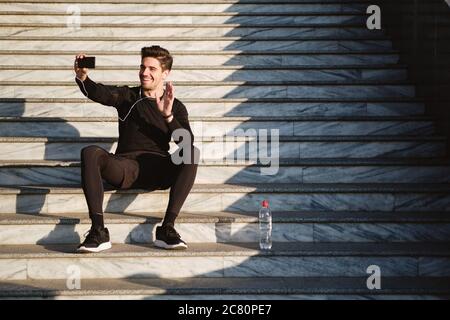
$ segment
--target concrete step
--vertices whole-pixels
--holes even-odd
[[[222,277],[218,278],[190,278],[156,279],[152,278],[142,279],[83,279],[79,290],[68,289],[66,280],[9,280],[0,282],[0,298],[5,299],[71,299],[99,299],[121,299],[186,300],[286,300],[294,299],[299,300],[404,300],[446,300],[450,298],[448,278],[435,277],[431,278],[417,277],[412,278],[392,277],[383,277],[381,290],[368,290],[367,285],[367,277],[320,277],[281,277],[277,278],[253,277]]]
[[[344,26],[349,27],[362,26],[366,24],[367,18],[367,14],[316,14],[316,15],[296,13],[265,13],[261,14],[257,13],[221,12],[173,13],[163,12],[158,15],[139,12],[82,12],[82,17],[80,21],[83,26],[88,25],[124,25],[137,26],[141,25],[164,26],[182,25],[186,26],[193,25],[223,25],[232,27],[243,26],[265,26],[269,25],[280,26],[312,27],[329,26]],[[24,11],[6,12],[0,12],[0,24],[21,25],[25,23],[32,24],[63,24],[67,26],[67,13],[51,11],[34,11],[28,12]]]
[[[423,115],[425,110],[423,102],[405,101],[389,102],[351,101],[347,102],[333,101],[320,101],[300,102],[278,101],[275,108],[273,102],[255,101],[241,99],[241,101],[216,100],[206,101],[191,99],[184,99],[183,102],[187,109],[190,118],[202,116],[206,113],[211,117],[252,117],[271,116],[276,112],[288,117],[308,116],[313,117],[328,117],[332,116],[341,117],[355,116],[366,117],[393,116],[414,116]],[[62,100],[44,99],[0,99],[0,117],[55,117],[59,118],[70,117],[90,118],[94,117],[117,117],[116,109],[83,99]]]
[[[269,40],[259,39],[245,40],[238,38],[234,38],[230,39],[226,37],[210,39],[200,38],[194,38],[190,40],[179,40],[163,38],[150,38],[131,40],[127,38],[86,38],[86,39],[63,37],[58,38],[54,37],[47,38],[43,37],[18,37],[11,36],[7,37],[0,37],[0,47],[15,51],[27,50],[31,47],[38,51],[45,50],[61,50],[61,47],[68,51],[80,50],[81,47],[86,52],[97,50],[102,51],[126,51],[131,53],[145,46],[149,46],[149,41],[157,41],[159,45],[170,51],[195,51],[199,52],[206,51],[231,51],[235,50],[246,51],[264,51],[268,52],[281,51],[322,51],[323,53],[341,51],[357,53],[370,51],[375,52],[381,52],[392,49],[392,43],[388,40],[305,40]]]
[[[352,14],[365,12],[369,5],[360,2],[343,4],[335,3],[330,4],[324,3],[272,3],[267,3],[261,6],[261,2],[245,3],[221,2],[209,3],[207,2],[200,5],[192,5],[196,2],[184,2],[180,3],[174,2],[170,3],[162,2],[132,2],[128,3],[124,2],[111,5],[108,3],[82,3],[74,1],[70,2],[49,3],[29,1],[15,2],[1,2],[1,11],[26,11],[31,12],[35,10],[39,11],[66,12],[70,3],[77,5],[81,12],[109,12],[113,13],[128,12],[143,12],[157,15],[162,12],[170,13],[174,14],[178,13],[215,12],[235,12],[243,14],[248,13],[299,13],[306,14],[327,13],[331,14],[342,13]]]
[[[270,81],[315,81],[374,80],[391,82],[396,81],[406,81],[408,77],[407,70],[403,67],[389,65],[369,67],[355,66],[330,66],[326,65],[313,67],[284,67],[276,66],[272,67],[262,66],[257,67],[235,66],[228,66],[214,67],[210,66],[186,67],[181,66],[173,68],[167,80],[176,81],[247,81],[265,82]],[[46,81],[73,81],[74,76],[73,67],[68,66],[64,68],[60,67],[32,66],[25,67],[21,66],[0,66],[0,78],[4,81],[35,81],[42,78],[42,69],[47,71]],[[138,67],[128,68],[116,67],[99,67],[92,72],[97,82],[105,82],[112,81],[134,82],[138,79]]]
[[[273,117],[269,116],[264,118],[232,117],[222,118],[200,117],[190,117],[190,125],[195,137],[250,136],[261,135],[261,130],[265,130],[270,137],[272,130],[276,130],[279,136],[305,136],[368,135],[372,136],[385,135],[431,135],[435,133],[433,120],[427,117],[367,118],[350,117],[346,118],[304,117]],[[112,118],[26,118],[20,117],[16,118],[0,117],[0,136],[57,137],[118,137],[118,121],[116,117]]]
[[[333,136],[285,137],[281,136],[279,144],[279,154],[281,158],[295,158],[299,159],[316,158],[356,158],[360,159],[373,158],[408,158],[412,157],[423,158],[443,157],[446,153],[446,138],[437,136]],[[39,137],[0,137],[0,143],[1,149],[0,160],[79,160],[81,149],[87,146],[95,144],[111,152],[116,150],[117,138],[81,138],[77,137],[65,138]],[[195,137],[194,145],[200,149],[200,159],[217,160],[225,159],[234,160],[240,160],[251,159],[257,155],[249,153],[250,148],[257,148],[257,141],[248,137]],[[177,147],[172,141],[169,153],[176,151]]]
[[[151,25],[139,27],[140,26],[126,25],[118,26],[114,25],[96,26],[83,24],[81,28],[69,28],[66,23],[56,25],[48,24],[26,24],[22,26],[0,24],[0,37],[12,37],[17,40],[20,37],[37,37],[54,38],[63,37],[83,39],[88,38],[97,38],[100,40],[105,37],[110,38],[127,38],[130,40],[138,40],[151,31],[150,37],[181,39],[188,39],[201,37],[206,39],[211,38],[221,38],[226,37],[244,39],[287,39],[298,40],[302,39],[306,40],[311,39],[382,39],[386,37],[383,30],[368,30],[366,26],[356,27],[308,27],[310,28],[292,26],[288,27],[282,26],[273,27],[269,26],[248,27],[240,26],[235,27],[224,25],[204,25],[197,27],[168,26],[156,27]]]
[[[236,243],[232,244],[206,243],[191,244],[189,250],[176,252],[158,249],[149,245],[115,244],[111,250],[93,255],[82,255],[73,253],[77,245],[40,245],[0,246],[0,280],[67,279],[70,265],[80,269],[81,279],[136,278],[173,278],[175,273],[180,278],[200,277],[205,278],[220,277],[367,277],[367,268],[372,265],[378,265],[384,277],[449,277],[450,257],[448,243],[438,244],[358,244],[337,243],[311,244],[291,242],[293,243],[274,243],[271,252],[261,252],[257,243]]]
[[[320,161],[304,163],[300,161],[292,162],[287,164],[283,163],[272,171],[270,175],[265,175],[263,169],[267,166],[257,165],[229,164],[200,164],[197,172],[196,183],[205,184],[215,184],[228,183],[232,184],[247,183],[326,183],[330,181],[337,183],[450,183],[450,162],[440,165],[407,165],[405,161],[404,165],[387,165],[373,161],[372,165],[361,164],[357,161],[345,161],[344,165],[338,161],[334,163],[327,161]],[[0,161],[0,183],[4,186],[27,185],[67,185],[79,186],[81,182],[80,162],[16,161]],[[271,163],[271,167],[275,167],[275,163]]]
[[[274,242],[298,242],[315,244],[333,242],[340,243],[394,243],[445,242],[450,241],[450,217],[449,212],[273,212],[273,223],[272,236]],[[90,229],[91,223],[87,213],[32,214],[0,213],[0,245],[51,244],[77,244],[84,239],[84,234]],[[258,213],[211,212],[197,213],[182,212],[177,219],[176,229],[189,244],[198,242],[224,243],[237,242],[254,243],[259,242]],[[131,243],[138,244],[152,243],[155,238],[155,228],[163,220],[164,212],[155,213],[104,213],[105,225],[109,229],[112,243]]]
[[[310,224],[361,224],[394,224],[407,223],[411,224],[428,223],[450,223],[450,216],[448,211],[400,211],[396,212],[382,211],[278,211],[272,210],[273,232],[279,231],[277,225],[285,227],[291,224],[295,224],[294,230],[300,231],[302,223],[305,232],[297,232],[297,237],[302,237],[305,242],[314,240],[318,242],[322,239],[326,238],[328,234],[321,235],[321,238],[306,237],[316,230],[305,228]],[[217,230],[229,224],[228,232],[245,228],[252,228],[258,224],[258,211],[252,212],[219,211],[191,212],[183,210],[176,219],[177,229],[183,230],[183,236],[190,237],[190,242],[199,242],[200,236],[204,239],[212,239],[205,242],[225,242],[226,238],[220,238],[223,234],[216,232],[213,238],[208,232],[202,235],[198,232],[190,231],[189,227],[193,228],[214,226]],[[31,226],[46,225],[70,226],[87,224],[91,222],[87,212],[83,213],[75,213],[71,212],[61,213],[56,212],[44,214],[20,213],[0,213],[0,225],[27,225]],[[117,225],[160,224],[164,217],[165,211],[156,212],[115,213],[104,212],[105,223],[109,225],[110,229]],[[249,237],[242,233],[236,233],[239,237],[233,242],[248,242]],[[278,237],[277,242],[288,242],[296,238],[299,242],[301,238]],[[112,241],[119,244],[121,241]],[[401,234],[395,234],[400,238]],[[428,242],[433,242],[427,238]]]
[[[356,65],[367,66],[383,64],[398,64],[399,57],[397,51],[361,52],[357,53],[346,50],[338,51],[319,52],[311,51],[307,52],[303,51],[293,52],[277,50],[268,52],[264,50],[260,51],[237,50],[215,51],[176,51],[170,51],[174,59],[174,69],[178,66],[197,66],[201,65],[216,66],[244,66],[248,67],[266,65],[282,67],[300,65],[304,66],[327,65]],[[38,51],[16,50],[6,50],[2,47],[0,54],[3,66],[32,66],[41,65],[50,68],[57,66],[72,66],[75,56],[80,49],[76,48],[72,51],[57,49],[62,51],[51,51],[44,49]],[[112,66],[137,67],[140,61],[140,56],[136,49],[132,51],[101,51],[95,49],[87,51],[87,54],[96,56],[96,67]]]
[[[361,82],[357,81],[309,82],[245,82],[223,82],[195,82],[173,82],[179,99],[190,98],[202,99],[235,98],[269,98],[274,99],[278,98],[327,99],[372,99],[383,98],[387,99],[394,98],[415,98],[415,87],[411,85],[398,83],[394,84],[388,84],[378,81],[369,81]],[[0,97],[7,98],[80,98],[84,97],[75,82],[29,82],[25,85],[21,82],[12,82],[0,81]],[[104,84],[120,85],[125,83],[110,82]],[[127,83],[132,86],[138,83]]]
[[[384,184],[328,183],[326,184],[244,184],[236,185],[228,184],[218,185],[210,184],[204,185],[195,183],[182,209],[188,212],[231,211],[236,212],[257,212],[260,208],[261,200],[268,199],[273,210],[278,211],[393,211],[398,212],[403,211],[449,211],[450,205],[450,184],[404,184],[392,183]],[[41,186],[17,186],[0,189],[0,213],[9,213],[13,212],[24,213],[84,213],[88,212],[82,188]],[[165,212],[168,201],[169,190],[132,190],[106,191],[103,204],[105,212],[133,213],[138,212]]]

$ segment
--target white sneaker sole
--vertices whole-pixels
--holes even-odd
[[[101,244],[97,247],[95,248],[88,248],[83,246],[77,249],[77,252],[82,253],[97,253],[106,250],[110,249],[112,247],[111,242],[106,242]]]
[[[154,242],[154,246],[166,249],[178,250],[182,250],[187,249],[187,245],[183,243],[178,244],[174,245],[170,245],[160,240],[155,240]]]

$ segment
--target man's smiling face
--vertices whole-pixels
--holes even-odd
[[[150,57],[146,57],[141,60],[139,76],[141,85],[144,90],[155,90],[165,79],[168,75],[170,71],[168,70],[163,71],[160,62],[156,58]]]

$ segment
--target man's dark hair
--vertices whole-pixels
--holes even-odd
[[[167,70],[171,70],[173,62],[173,59],[168,50],[156,45],[148,47],[143,47],[141,50],[141,59],[145,58],[146,57],[152,57],[158,60],[160,63],[163,71]]]

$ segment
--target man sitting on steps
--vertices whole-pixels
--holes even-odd
[[[188,119],[188,114],[185,105],[174,97],[174,87],[170,82],[164,87],[164,81],[171,71],[173,60],[169,52],[158,46],[142,47],[139,76],[141,85],[136,87],[103,85],[95,82],[88,77],[88,68],[78,68],[78,60],[85,58],[84,53],[76,56],[74,67],[76,75],[76,82],[85,96],[94,101],[104,105],[113,106],[117,109],[119,121],[119,138],[115,155],[98,146],[93,145],[83,148],[81,152],[81,176],[82,186],[86,199],[92,226],[85,240],[78,248],[78,252],[98,252],[111,248],[111,244],[108,229],[104,227],[103,212],[103,179],[117,189],[142,188],[152,190],[170,188],[169,200],[162,225],[156,229],[156,239],[153,245],[167,249],[184,249],[188,247],[175,230],[174,223],[194,183],[198,166],[199,150],[193,146],[193,136]],[[191,159],[175,165],[168,151],[173,132],[178,129],[186,131],[184,137],[190,138]],[[174,139],[178,145],[182,139]]]

